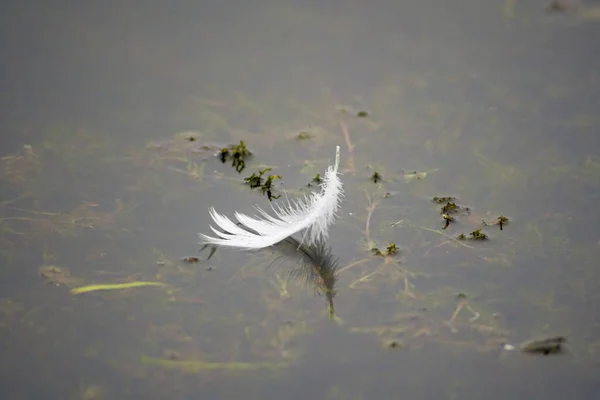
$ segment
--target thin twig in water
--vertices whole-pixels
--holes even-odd
[[[357,284],[362,283],[369,281],[372,277],[379,273],[383,267],[381,267],[376,270],[372,272],[357,279],[348,285],[349,288],[354,288]]]
[[[425,257],[432,251],[436,249],[437,248],[444,246],[446,244],[451,243],[451,241],[447,240],[446,240],[433,247],[428,249],[428,250],[424,252],[422,256]]]
[[[462,310],[467,304],[466,302],[462,302],[458,304],[449,322],[450,323],[452,324],[455,320]]]
[[[349,153],[353,153],[354,146],[351,141],[347,126],[344,121],[340,121],[340,125],[348,148]]]
[[[38,211],[25,209],[14,207],[7,206],[5,205],[0,205],[1,206],[8,209],[36,214],[41,215],[45,215],[54,216],[59,215],[61,214],[57,213]]]
[[[3,201],[4,202],[0,203],[0,206],[5,207],[8,205],[18,201],[19,200],[27,197],[29,195],[22,195],[15,198]]]
[[[368,244],[369,243],[371,243],[370,232],[370,223],[371,217],[379,202],[378,201],[374,202],[373,203],[368,193],[366,191],[366,195],[369,201],[369,206],[367,209],[368,213],[366,218],[365,227],[365,232]]]
[[[461,301],[457,306],[451,318],[447,323],[447,324],[451,330],[456,331],[454,324],[456,319],[463,309],[467,309],[472,315],[468,320],[470,323],[474,323],[480,318],[480,314],[471,307],[470,306],[467,301]]]
[[[370,260],[367,258],[363,258],[363,259],[353,262],[343,267],[338,270],[338,274],[353,267],[357,265],[359,265]]]
[[[423,226],[407,223],[407,227],[408,226],[436,233],[443,236],[456,243],[464,247],[473,249],[476,247],[470,246],[451,236],[445,233],[435,229],[429,228]],[[397,222],[394,226],[398,226]]]

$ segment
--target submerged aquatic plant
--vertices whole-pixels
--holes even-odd
[[[383,179],[380,173],[376,171],[372,174],[371,179],[374,183],[378,183],[379,181]]]
[[[280,195],[272,195],[273,184],[273,180],[279,179],[283,178],[279,175],[268,175],[267,179],[263,183],[263,176],[266,172],[271,171],[271,168],[264,168],[266,169],[259,170],[259,174],[254,173],[249,177],[243,179],[249,185],[251,189],[257,188],[261,189],[262,193],[267,195],[269,201],[272,201],[274,199],[279,199]]]
[[[205,246],[209,245],[226,246],[248,250],[264,248],[275,244],[305,229],[302,244],[307,235],[309,245],[328,238],[328,229],[335,219],[343,192],[343,186],[338,174],[340,147],[337,145],[335,162],[333,166],[329,166],[323,179],[320,193],[312,193],[310,197],[294,200],[283,207],[279,205],[271,206],[277,216],[272,216],[256,205],[255,207],[262,217],[252,217],[236,212],[235,216],[239,223],[234,223],[227,217],[218,213],[213,206],[209,210],[210,214],[215,223],[223,232],[209,226],[218,237],[213,237],[203,234],[199,235],[201,239],[200,244]]]
[[[245,162],[248,157],[252,156],[252,153],[247,149],[243,140],[240,140],[240,143],[237,145],[230,145],[227,147],[222,148],[218,154],[219,159],[224,163],[231,157],[232,163],[232,167],[234,167],[239,174],[245,169]]]

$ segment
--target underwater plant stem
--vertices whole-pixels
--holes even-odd
[[[408,223],[406,225],[415,228],[417,228],[428,231],[433,232],[446,237],[447,238],[451,241],[460,245],[464,247],[473,249],[475,247],[471,246],[470,246],[447,234],[438,230]]]
[[[8,206],[8,205],[18,201],[19,200],[27,197],[28,195],[29,194],[24,194],[12,199],[6,200],[1,203],[0,202],[0,206],[4,207]]]
[[[468,304],[465,302],[460,302],[462,303],[458,304],[449,322],[452,323],[453,323],[462,310]]]
[[[352,143],[349,133],[348,128],[344,121],[340,121],[340,125],[348,150],[348,168],[353,174],[355,171],[354,156],[353,149],[354,151],[354,146]]]
[[[366,211],[368,211],[365,223],[365,232],[368,243],[372,242],[371,241],[370,234],[370,223],[371,217],[378,204],[378,201],[374,202],[371,201],[370,196],[366,193],[369,200],[370,204]]]
[[[367,258],[363,258],[363,259],[353,262],[341,268],[338,272],[339,273],[340,273],[357,265],[359,265],[370,260]]]

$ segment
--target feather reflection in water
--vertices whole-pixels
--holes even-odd
[[[332,320],[335,316],[335,312],[333,300],[337,293],[335,287],[338,277],[337,273],[338,267],[338,258],[334,257],[331,251],[331,247],[324,242],[319,240],[310,245],[303,243],[293,237],[289,237],[274,246],[274,251],[280,255],[270,264],[279,263],[289,271],[289,277],[300,280],[303,284],[313,286],[319,295],[324,295],[328,302],[329,311],[329,315]]]
[[[325,295],[328,302],[329,312],[330,319],[335,319],[335,310],[333,300],[337,293],[335,288],[338,278],[338,258],[333,256],[330,246],[323,240],[317,240],[311,244],[300,241],[292,237],[287,238],[266,249],[253,250],[256,251],[271,251],[279,255],[270,263],[271,266],[276,263],[288,270],[288,278],[297,279],[306,285],[312,285],[319,295]],[[211,244],[204,244],[200,249],[201,252],[209,248],[208,261],[215,253],[218,246]],[[253,230],[238,222],[237,226],[253,233]]]

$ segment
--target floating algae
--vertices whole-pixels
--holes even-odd
[[[75,288],[71,290],[71,294],[75,295],[94,291],[117,290],[124,289],[140,287],[151,286],[165,286],[165,284],[158,282],[154,282],[136,281],[132,282],[117,284],[103,284],[91,285]]]
[[[279,362],[279,363],[260,362],[256,363],[246,362],[211,362],[195,360],[176,360],[152,357],[146,356],[142,356],[141,359],[142,364],[149,365],[158,366],[170,369],[175,369],[192,373],[197,373],[205,371],[224,370],[236,371],[247,370],[256,370],[263,369],[276,370],[287,367],[288,364]]]

